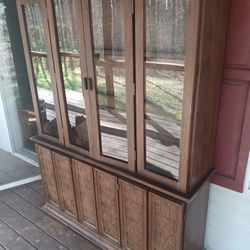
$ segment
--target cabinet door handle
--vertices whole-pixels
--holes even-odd
[[[88,84],[86,76],[85,78],[84,76],[82,86],[83,90],[88,90]]]
[[[92,79],[90,78],[87,79],[88,84],[88,88],[89,90],[93,90],[93,88]]]

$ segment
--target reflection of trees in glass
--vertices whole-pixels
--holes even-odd
[[[184,59],[185,51],[185,33],[187,0],[146,0],[146,18],[147,23],[146,28],[147,35],[146,45],[147,59],[152,60],[161,61],[165,59]],[[91,0],[91,12],[96,53],[104,54],[104,50],[112,50],[112,55],[119,56],[123,54],[124,42],[124,35],[122,31],[124,25],[123,14],[123,0]],[[182,82],[184,77],[182,73],[178,74],[156,70],[151,70],[147,80],[148,91],[147,106],[149,112],[167,112],[174,118],[178,120],[181,116],[182,94],[180,82]],[[70,52],[74,54],[78,54],[78,35],[76,25],[75,5],[73,0],[54,0],[58,34],[59,46],[61,52]],[[37,51],[46,52],[43,26],[42,22],[41,11],[38,4],[29,4],[25,10],[32,50]],[[78,58],[65,56],[61,56],[62,67],[64,78],[65,89],[77,91],[82,91],[80,63]],[[44,58],[36,57],[34,61],[34,66],[36,74],[39,78],[38,82],[40,87],[51,90],[51,86],[47,62]],[[125,98],[124,87],[125,82],[124,75],[117,70],[113,69],[113,79],[115,87],[115,94],[116,108],[121,110],[124,109]],[[100,69],[96,71],[99,81],[98,91],[101,98],[101,105],[105,105],[107,93],[105,79],[105,71]],[[104,48],[104,41],[103,32],[104,26],[112,28],[111,37],[111,48]],[[108,25],[103,25],[103,9],[104,5],[109,5],[112,14],[110,19],[112,23]]]
[[[76,16],[75,5],[73,0],[55,0],[55,9],[57,24],[58,35],[60,51],[65,51],[74,53],[78,53],[78,39],[76,27],[75,28],[76,20],[75,21]],[[76,68],[77,62],[76,64],[74,58],[70,57],[61,57],[64,75],[64,79],[67,83],[64,85],[70,89],[75,90],[74,81],[75,79],[71,77],[74,76],[74,71],[78,71],[78,68]],[[67,72],[69,68],[70,72]]]
[[[46,52],[45,38],[44,31],[43,22],[41,14],[41,10],[39,4],[28,4],[26,5],[25,6],[25,14],[27,27],[29,38],[30,46],[32,51],[41,52]],[[38,84],[41,82],[45,81],[49,87],[46,87],[51,89],[50,82],[50,80],[48,72],[48,66],[45,59],[39,56],[35,56],[37,57],[33,58],[35,74],[41,78],[37,80],[37,83],[39,87],[43,87],[44,84],[40,85]]]
[[[156,58],[159,59],[183,59],[185,52],[185,42],[186,18],[187,4],[188,0],[147,0],[146,3],[147,8],[146,9],[146,45],[147,56],[146,54],[147,60]]]

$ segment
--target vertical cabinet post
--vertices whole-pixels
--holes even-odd
[[[119,207],[118,188],[117,177],[114,176],[100,170],[94,169],[95,187],[96,195],[97,209],[99,229],[99,233],[104,237],[112,242],[120,247],[120,228],[119,211]]]
[[[80,223],[84,224],[85,225],[89,228],[95,231],[98,231],[97,218],[96,206],[95,195],[94,181],[93,168],[90,166],[81,162],[74,160],[72,160],[72,165],[76,195],[76,196],[79,218]]]

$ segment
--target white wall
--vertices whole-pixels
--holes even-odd
[[[4,108],[1,95],[0,93],[0,148],[10,152],[12,151],[9,132],[7,125],[5,114]]]
[[[248,161],[248,170],[247,177],[245,183],[245,190],[243,194],[238,193],[222,187],[213,184],[211,185],[209,202],[206,233],[205,248],[208,250],[250,250],[250,192],[249,188],[250,166],[250,161]]]

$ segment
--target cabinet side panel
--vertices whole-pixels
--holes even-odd
[[[147,195],[146,191],[122,180],[119,181],[120,189],[120,204],[121,210],[122,232],[122,246],[126,249],[131,249],[142,250],[147,249]]]
[[[95,184],[97,208],[99,228],[99,233],[105,237],[120,246],[120,234],[119,211],[118,188],[117,182],[117,178],[111,175],[101,171],[95,169],[94,172],[95,180]]]
[[[178,250],[182,249],[183,213],[184,206],[182,204],[176,203],[152,193],[149,193],[148,200],[148,228],[149,246],[149,250]]]
[[[197,75],[196,98],[194,108],[194,120],[193,133],[189,179],[189,189],[193,188],[209,170],[212,166],[213,162],[213,158],[215,135],[217,113],[220,89],[221,87],[223,63],[224,51],[227,29],[229,6],[228,0],[223,0],[219,1],[215,0],[203,1],[203,16],[201,28],[200,49],[200,58],[197,66],[199,70]]]
[[[76,191],[76,195],[78,196],[77,201],[78,208],[79,214],[79,219],[80,221],[96,231],[97,231],[97,218],[96,211],[95,194],[94,189],[93,170],[91,166],[85,164],[75,160],[73,160],[72,163],[73,170],[74,180]]]
[[[184,238],[183,246],[184,250],[198,250],[203,249],[205,234],[206,224],[207,212],[209,192],[210,182],[208,181],[204,183],[200,190],[198,191],[199,193],[192,202],[192,203],[187,206],[186,213],[185,225]]]
[[[59,201],[57,189],[55,175],[52,158],[51,151],[43,147],[36,145],[36,149],[39,161],[39,163],[41,170],[43,182],[47,200],[50,202],[56,203],[58,206],[59,202]]]
[[[70,162],[69,158],[53,152],[52,154],[53,156],[53,160],[56,171],[57,181],[58,179],[58,189],[60,201],[61,208],[62,210],[74,215],[75,216],[77,215],[76,208],[75,196],[74,191],[73,181]]]

